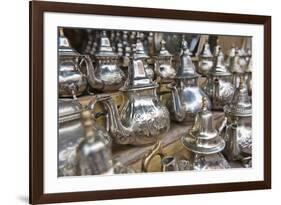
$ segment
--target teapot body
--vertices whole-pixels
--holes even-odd
[[[126,127],[130,127],[132,130],[131,136],[129,138],[130,144],[142,145],[145,144],[151,144],[156,142],[158,136],[168,131],[170,126],[170,120],[169,113],[166,107],[161,104],[156,94],[156,88],[151,89],[127,91],[124,96],[128,99],[123,108],[120,115],[122,124]]]

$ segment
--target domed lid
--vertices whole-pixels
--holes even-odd
[[[182,45],[182,49],[180,57],[180,66],[176,75],[176,78],[195,78],[199,77],[199,74],[196,73],[194,64],[193,63],[191,59],[190,54],[191,54],[188,48],[188,44],[183,38]]]
[[[96,54],[94,55],[98,58],[109,57],[113,58],[117,57],[117,54],[114,52],[109,39],[107,36],[107,35],[106,31],[102,31],[101,35],[100,40],[99,46],[97,50],[98,50]]]
[[[142,42],[141,39],[141,35],[139,31],[137,34],[136,50],[136,54],[135,52],[136,57],[140,59],[144,58],[146,58],[144,59],[149,58],[148,54],[146,53]]]
[[[216,46],[214,54],[214,65],[210,72],[211,75],[216,76],[228,76],[232,74],[228,71],[228,70],[226,66],[225,67],[224,55],[223,53],[220,45]]]
[[[58,42],[59,40],[58,45],[59,43],[58,48],[59,56],[78,56],[80,55],[76,50],[72,48],[67,37],[65,37],[64,33],[63,28],[60,27],[59,30],[59,37]]]
[[[248,92],[247,86],[245,82],[243,77],[241,77],[240,80],[239,87],[236,89],[231,102],[230,105],[227,105],[224,107],[224,111],[229,113],[235,116],[251,116],[252,112],[252,106]]]
[[[79,101],[76,99],[59,99],[58,101],[59,119],[59,123],[71,120],[78,119],[80,118],[80,112],[81,112],[83,108]]]
[[[212,58],[213,56],[210,50],[210,46],[208,42],[206,41],[204,44],[203,48],[200,54],[200,57],[207,58]]]
[[[240,59],[241,55],[240,54],[240,50],[238,49],[235,50],[235,54],[234,56],[230,58],[230,71],[233,73],[242,73],[244,72],[242,67],[240,63]]]
[[[206,96],[201,99],[203,100],[202,105],[202,110],[197,113],[195,119],[194,125],[193,126],[189,131],[188,135],[187,136],[182,138],[182,141],[185,147],[195,153],[206,154],[212,154],[217,153],[223,150],[225,146],[225,142],[224,141],[221,137],[216,129],[214,128],[213,123],[213,117],[212,112],[208,110],[207,106],[208,102]]]
[[[162,39],[160,42],[161,47],[158,57],[161,57],[159,58],[164,57],[172,57],[173,56],[166,48],[166,41]]]
[[[132,45],[133,49],[133,57],[130,57],[130,60],[128,68],[128,77],[123,87],[120,88],[121,91],[133,90],[151,88],[156,87],[159,85],[158,84],[152,81],[151,78],[148,77],[144,67],[143,62],[136,53],[136,46],[134,45]]]

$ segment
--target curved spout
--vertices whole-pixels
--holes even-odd
[[[174,113],[175,120],[179,121],[180,122],[184,120],[185,116],[185,111],[181,103],[179,93],[177,88],[175,84],[173,83],[167,85],[167,88],[171,89],[172,101],[172,106]]]
[[[131,142],[133,138],[129,137],[132,135],[132,129],[128,128],[124,126],[123,125],[121,121],[120,115],[119,115],[117,107],[113,100],[110,96],[106,96],[98,99],[104,104],[105,108],[108,113],[107,118],[107,128],[110,134],[114,139],[116,143],[121,144],[130,144],[133,142]]]
[[[102,89],[104,86],[104,82],[101,80],[97,78],[96,78],[95,74],[95,70],[91,59],[89,55],[85,55],[82,59],[81,63],[84,62],[85,62],[86,66],[87,72],[88,83],[93,87],[97,89]]]

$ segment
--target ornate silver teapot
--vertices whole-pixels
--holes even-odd
[[[119,59],[118,55],[114,52],[109,40],[105,31],[103,31],[100,38],[100,43],[97,51],[94,56],[95,60],[95,67],[93,65],[90,58],[86,57],[86,61],[88,71],[87,75],[90,86],[95,89],[101,91],[112,91],[117,90],[123,85],[125,78],[124,72],[120,69],[119,64]]]
[[[205,42],[205,43],[201,52],[199,56],[198,69],[198,73],[199,73],[203,76],[207,76],[209,72],[213,66],[213,56],[210,50],[210,46],[208,42]]]
[[[81,144],[85,138],[85,131],[83,123],[81,121],[81,115],[83,108],[81,104],[77,100],[69,99],[59,99],[59,126],[58,147],[59,151],[58,152],[58,161],[59,171],[58,176],[71,176],[80,175],[85,173],[85,171],[78,171],[78,163],[79,161],[77,157],[77,151],[81,148]],[[90,125],[94,131],[94,135],[98,138],[103,138],[107,144],[111,144],[111,140],[109,136],[106,131],[99,127],[96,127],[94,123]]]
[[[160,77],[161,78],[161,82],[171,82],[171,81],[176,75],[176,71],[172,64],[173,55],[165,48],[166,42],[163,40],[161,40],[160,45],[161,43],[161,48],[159,53],[157,57],[156,65],[155,69],[156,75]]]
[[[136,54],[135,54],[137,58],[142,60],[145,70],[146,73],[148,78],[153,79],[154,79],[154,65],[148,63],[148,61],[151,61],[150,57],[149,57],[144,48],[143,44],[141,40],[141,35],[139,31],[137,34],[136,50]]]
[[[171,91],[171,97],[168,102],[168,106],[171,114],[172,119],[179,122],[186,121],[193,121],[196,114],[201,109],[202,105],[202,97],[207,96],[203,91],[198,85],[197,81],[199,76],[195,71],[195,67],[191,59],[187,43],[184,39],[182,45],[182,52],[180,58],[180,66],[177,72],[175,79],[176,83],[172,83],[167,86]],[[211,105],[209,99],[207,99],[209,108]]]
[[[109,95],[101,96],[100,99],[103,103],[108,113],[108,125],[107,125],[109,132],[117,144],[122,144],[143,145],[155,143],[158,136],[169,130],[170,124],[170,120],[169,113],[166,107],[161,104],[156,92],[158,85],[148,78],[144,68],[142,60],[138,59],[136,54],[129,63],[129,74],[124,86],[120,89],[123,93],[126,100],[121,112],[121,114],[119,114],[115,103]]]
[[[214,59],[214,64],[213,68],[209,71],[207,82],[203,87],[204,92],[208,95],[212,103],[212,109],[215,110],[219,110],[223,109],[223,106],[229,103],[232,99],[235,89],[234,85],[232,83],[232,78],[231,74],[226,67],[224,63],[224,55],[222,51],[221,52],[221,47],[218,45],[215,50]]]
[[[202,105],[202,110],[197,113],[193,126],[189,130],[187,135],[182,137],[182,142],[184,146],[194,154],[192,161],[191,159],[193,165],[193,169],[198,170],[206,169],[223,168],[228,168],[229,166],[228,164],[221,154],[218,154],[225,148],[225,142],[221,136],[221,127],[225,126],[223,124],[218,130],[214,128],[213,121],[213,117],[212,112],[208,110],[207,105],[207,98],[203,96]]]
[[[234,94],[232,102],[224,107],[225,114],[227,118],[227,124],[224,135],[224,138],[226,142],[226,147],[224,151],[228,159],[232,161],[241,161],[243,166],[247,167],[251,166],[252,144],[252,122],[251,124],[252,116],[252,107],[246,84],[241,76],[239,85]]]
[[[64,35],[63,30],[63,28],[59,28],[59,36],[58,55],[58,59],[59,81],[59,96],[62,97],[75,97],[82,94],[85,90],[87,87],[87,79],[85,75],[80,71],[81,66],[80,65],[80,59],[82,56],[70,46],[70,44],[68,40]]]

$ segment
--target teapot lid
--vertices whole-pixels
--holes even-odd
[[[79,101],[76,99],[59,99],[58,101],[59,119],[59,123],[72,120],[81,118],[80,117],[80,112],[81,112],[83,108]]]
[[[96,54],[94,55],[98,58],[107,57],[117,57],[117,54],[114,52],[109,39],[107,36],[107,35],[106,31],[102,31],[100,39],[99,46],[97,50],[98,50]]]
[[[224,111],[231,114],[235,116],[251,116],[252,112],[252,106],[248,92],[248,90],[247,86],[243,77],[241,75],[240,79],[239,86],[235,91],[231,102],[230,105],[226,105],[224,108]]]
[[[158,57],[172,57],[173,56],[166,48],[166,41],[162,39],[160,42],[161,47]]]
[[[182,138],[182,141],[185,147],[195,153],[202,154],[212,154],[217,153],[223,150],[225,146],[225,142],[214,127],[213,124],[213,116],[212,112],[207,109],[208,102],[206,97],[202,97],[202,109],[196,114],[195,121],[193,126],[189,131],[187,136]]]
[[[183,38],[182,45],[182,49],[180,57],[180,66],[177,72],[176,77],[177,78],[195,78],[199,77],[199,74],[195,71],[195,67],[190,56],[191,53],[190,52],[188,48],[188,44],[186,40],[184,39]]]
[[[148,54],[145,51],[143,44],[141,40],[140,32],[137,33],[136,49],[136,54],[135,52],[136,57],[140,59],[144,58],[145,59],[149,58]]]
[[[207,40],[204,44],[203,48],[200,54],[200,57],[207,58],[212,58],[213,56],[210,50],[210,46]]]
[[[226,66],[225,67],[224,55],[223,53],[220,45],[218,45],[215,47],[214,56],[214,65],[210,72],[211,75],[214,76],[228,76],[232,74],[228,71],[228,70]]]
[[[78,56],[80,55],[76,50],[72,48],[67,37],[65,37],[63,30],[64,29],[60,27],[59,29],[58,48],[59,56]]]
[[[136,45],[134,44],[132,45],[133,49],[133,55],[134,56],[130,57],[130,60],[128,68],[128,77],[123,87],[120,88],[121,91],[134,90],[144,89],[157,87],[158,85],[157,83],[153,82],[151,78],[148,77],[144,67],[143,62],[139,56],[139,55],[136,54]]]

